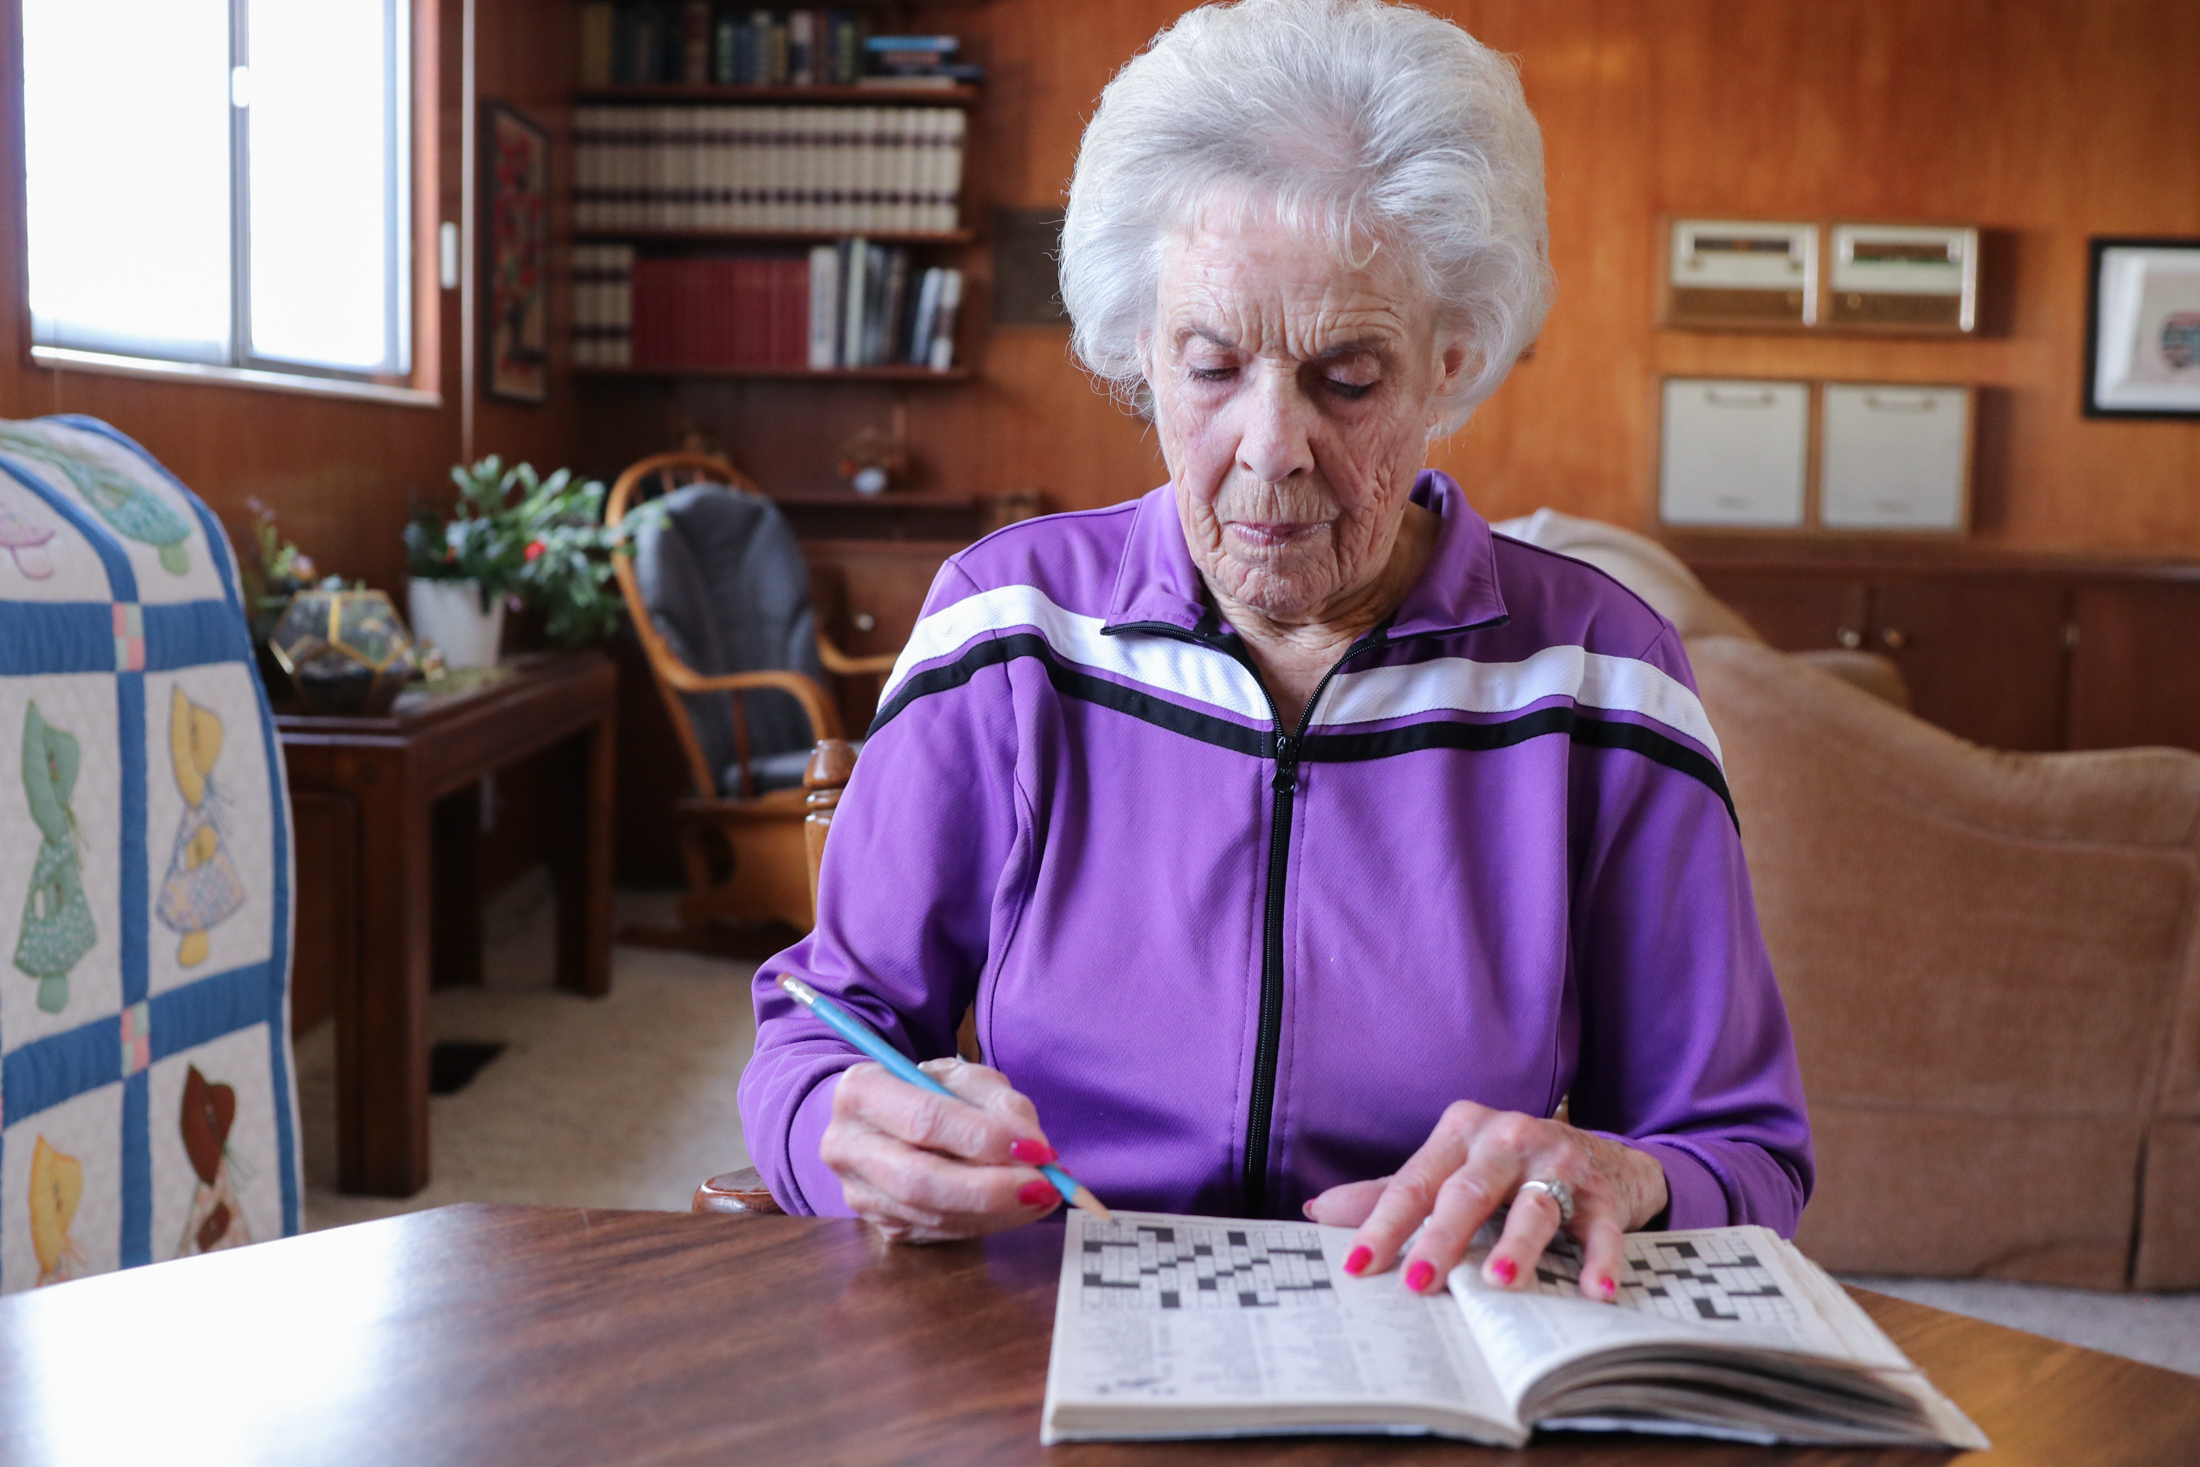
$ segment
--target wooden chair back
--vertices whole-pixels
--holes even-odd
[[[634,629],[648,661],[689,768],[699,799],[720,797],[719,772],[713,769],[694,727],[683,694],[721,691],[732,700],[734,733],[745,794],[749,792],[747,726],[741,702],[741,689],[770,687],[791,694],[802,707],[817,738],[838,741],[843,731],[836,706],[814,680],[798,672],[755,671],[726,677],[709,677],[684,664],[659,632],[630,555],[613,557],[614,571]],[[640,503],[690,484],[710,482],[755,495],[761,491],[727,459],[713,455],[679,452],[649,456],[630,466],[615,482],[606,506],[606,525],[617,526]]]

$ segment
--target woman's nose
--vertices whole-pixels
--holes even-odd
[[[1261,483],[1281,483],[1295,474],[1313,470],[1311,408],[1294,384],[1269,380],[1261,381],[1243,406],[1244,415],[1237,453],[1238,466]]]

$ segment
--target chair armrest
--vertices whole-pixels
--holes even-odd
[[[844,652],[820,630],[816,637],[821,660],[827,671],[840,677],[890,673],[898,660],[898,654],[880,654],[868,656],[852,656]]]
[[[772,1197],[755,1167],[710,1177],[698,1187],[691,1204],[691,1212],[735,1216],[761,1216],[784,1215],[784,1210]]]
[[[840,718],[821,686],[806,674],[783,670],[767,670],[715,675],[700,674],[668,655],[656,670],[664,681],[681,693],[736,692],[771,688],[791,694],[802,706],[817,739],[842,737]]]

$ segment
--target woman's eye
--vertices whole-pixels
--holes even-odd
[[[1347,401],[1355,401],[1363,398],[1373,391],[1377,384],[1376,382],[1355,383],[1325,378],[1326,385],[1333,394]]]
[[[1194,366],[1189,369],[1192,376],[1197,380],[1205,382],[1218,382],[1227,380],[1235,374],[1235,369],[1227,366],[1213,367],[1204,367]]]

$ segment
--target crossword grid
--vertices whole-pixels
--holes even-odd
[[[1263,1229],[1117,1223],[1087,1225],[1084,1237],[1082,1305],[1085,1310],[1334,1307],[1336,1301],[1316,1229],[1285,1224]]]
[[[1800,1319],[1796,1307],[1746,1244],[1716,1237],[1660,1243],[1630,1238],[1626,1244],[1626,1262],[1617,1303],[1679,1320],[1720,1323],[1794,1323]],[[1539,1292],[1577,1298],[1580,1256],[1569,1240],[1559,1240],[1536,1269]]]

